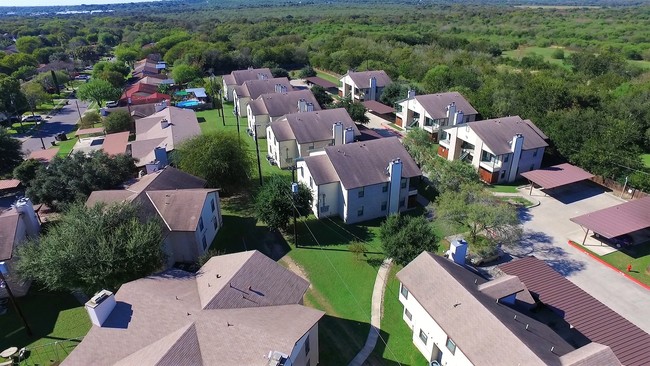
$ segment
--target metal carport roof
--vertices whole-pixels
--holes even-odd
[[[608,239],[616,237],[650,227],[650,197],[646,197],[596,211],[572,218],[570,220]]]
[[[375,112],[379,114],[386,114],[390,113],[395,112],[395,109],[389,106],[383,104],[379,102],[373,100],[363,101],[362,103],[366,109]]]
[[[580,168],[570,164],[566,163],[549,167],[521,173],[522,176],[545,189],[550,189],[589,179],[593,177],[592,174]]]

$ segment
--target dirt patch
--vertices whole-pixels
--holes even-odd
[[[291,271],[307,281],[310,282],[309,293],[312,296],[315,303],[311,303],[309,300],[311,307],[319,307],[328,314],[334,316],[338,317],[337,313],[332,307],[328,300],[317,290],[314,287],[309,279],[309,277],[304,269],[299,265],[291,258],[285,255],[278,261]]]

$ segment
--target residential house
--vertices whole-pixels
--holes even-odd
[[[272,74],[269,68],[263,68],[255,69],[251,67],[245,70],[237,70],[233,71],[228,75],[223,75],[222,79],[223,83],[224,99],[230,102],[234,100],[232,95],[235,86],[242,85],[245,81],[252,80],[270,79],[273,78]]]
[[[297,161],[298,172],[297,179],[311,189],[313,200],[313,212],[317,218],[339,215],[345,223],[353,223],[372,219],[403,211],[414,205],[418,190],[414,188],[415,180],[421,176],[422,172],[396,137],[324,147],[324,152],[314,154]]]
[[[288,114],[267,126],[268,154],[281,169],[294,165],[297,158],[308,156],[313,152],[320,151],[327,146],[338,145],[352,142],[361,135],[356,125],[344,108]]]
[[[359,72],[349,71],[340,78],[339,96],[344,97],[350,96],[352,100],[361,101],[366,101],[370,100],[379,101],[381,95],[385,87],[393,82],[384,70],[377,70],[375,71],[367,71]]]
[[[150,116],[160,111],[169,105],[169,102],[166,100],[160,103],[149,103],[134,105],[129,105],[122,107],[109,108],[103,109],[103,113],[107,115],[116,111],[126,111],[132,116],[134,120]]]
[[[158,92],[158,86],[156,85],[140,83],[136,83],[125,90],[118,102],[120,106],[135,105],[153,103],[160,103],[164,101],[169,103],[171,99],[171,96]]]
[[[163,104],[159,106],[161,110],[148,117],[142,118],[135,121],[136,139],[130,144],[132,156],[137,159],[136,166],[140,167],[144,167],[150,164],[154,164],[159,168],[168,164],[167,154],[175,149],[177,145],[193,137],[201,134],[201,132],[195,112],[191,110],[174,107],[167,107]]]
[[[277,78],[253,80],[246,81],[241,85],[234,87],[233,94],[234,104],[233,111],[243,117],[247,117],[247,107],[249,102],[256,99],[263,94],[272,93],[286,93],[295,90],[287,78],[283,77],[284,78]]]
[[[149,77],[161,79],[165,79],[167,77],[161,73],[166,69],[166,63],[163,61],[157,60],[154,58],[148,57],[136,62],[133,69],[132,76],[137,79],[142,79],[146,77]]]
[[[130,133],[128,130],[124,132],[120,132],[104,135],[101,147],[104,152],[110,156],[114,156],[120,154],[125,154],[130,155],[130,151],[131,153],[129,142],[128,142]]]
[[[214,189],[204,189],[205,181],[171,167],[167,167],[161,170],[144,176],[137,182],[121,190],[92,191],[85,205],[92,206],[100,202],[108,204],[118,202],[131,202],[140,206],[142,218],[159,217],[163,223],[165,252],[168,256],[168,267],[177,262],[185,263],[197,261],[199,257],[207,251],[222,225],[222,219],[220,201],[218,191]]]
[[[477,169],[481,180],[491,184],[511,182],[515,181],[522,173],[540,168],[545,148],[549,145],[545,141],[548,137],[529,120],[524,120],[517,116],[471,122],[444,129],[440,132],[438,155],[450,160],[460,160],[468,162]]]
[[[285,93],[274,93],[264,94],[249,103],[247,109],[249,133],[254,135],[256,130],[257,137],[263,138],[266,137],[266,131],[269,124],[288,114],[300,112],[309,112],[322,110],[311,91],[307,90],[301,90],[299,91],[293,91]]]
[[[28,291],[31,281],[27,281],[22,279],[16,274],[14,269],[16,258],[15,256],[16,248],[22,244],[28,239],[38,237],[40,230],[40,223],[31,201],[27,198],[20,198],[10,209],[0,212],[0,268],[14,296],[24,296]],[[0,287],[0,299],[9,296],[4,287]]]
[[[436,361],[438,365],[546,365],[554,366],[583,365],[622,365],[609,347],[586,340],[559,317],[548,309],[536,308],[536,314],[529,310],[535,306],[535,300],[524,284],[515,276],[504,276],[488,281],[475,272],[446,258],[424,251],[396,275],[400,283],[399,301],[404,305],[403,319],[412,331],[412,341],[428,362]]]
[[[213,257],[195,273],[174,269],[124,284],[116,294],[104,290],[95,295],[85,306],[93,325],[88,333],[63,362],[64,366],[87,365],[148,365],[299,366],[317,365],[319,361],[319,344],[318,323],[325,312],[303,306],[303,297],[309,286],[308,282],[256,250]]]
[[[476,121],[478,113],[464,97],[460,93],[455,92],[421,95],[415,95],[415,91],[410,91],[407,98],[396,103],[396,116],[395,123],[403,128],[416,127],[422,129],[432,134],[432,138],[436,141],[438,140],[438,132],[446,127],[458,125],[464,123]]]

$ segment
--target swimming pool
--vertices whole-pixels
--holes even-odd
[[[186,101],[182,101],[177,103],[176,106],[180,108],[190,108],[198,106],[200,103],[199,101],[195,100],[190,100]]]

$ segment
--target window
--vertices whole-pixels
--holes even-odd
[[[405,205],[405,199],[401,199],[399,202],[399,207],[404,207]]]
[[[315,146],[313,142],[308,146],[308,150],[314,150],[315,148]]]
[[[304,178],[304,171],[302,167],[300,167],[300,174],[301,178]]]
[[[447,141],[449,141],[450,137],[450,134],[448,132],[444,131],[443,130],[440,134],[440,140]]]
[[[409,292],[407,288],[402,284],[401,287],[400,292],[402,296],[406,299],[408,299]]]
[[[218,221],[215,215],[212,219],[213,223],[213,226],[215,230],[218,228]]]
[[[385,186],[381,187],[381,191],[385,193],[388,192],[388,183],[384,183],[384,185]]]
[[[419,337],[424,344],[426,345],[428,340],[428,336],[427,335],[423,330],[424,329],[420,329],[419,336]]]
[[[310,188],[313,188],[313,180],[311,176],[309,178],[309,182]]]
[[[202,217],[199,220],[199,227],[200,231],[203,231],[204,229],[204,225]]]
[[[482,162],[493,162],[495,157],[494,155],[484,150],[482,150],[481,159]]]
[[[310,350],[310,339],[308,334],[305,341],[305,355],[307,356],[309,354]]]
[[[453,356],[455,354],[456,346],[456,344],[448,336],[446,346],[451,352]]]
[[[358,209],[357,214],[357,216],[363,216],[364,212],[364,207],[362,206]]]
[[[212,212],[214,212],[216,207],[215,202],[215,201],[213,198],[211,201],[211,208]]]
[[[381,207],[381,211],[386,211],[387,207],[387,203],[385,200],[383,203],[382,201]]]
[[[360,198],[364,197],[365,193],[365,187],[361,187],[358,191],[358,198]]]
[[[506,172],[504,169],[502,172],[501,170],[500,179],[506,178],[505,177]]]
[[[504,156],[503,161],[505,163],[507,163],[509,160],[509,154],[508,154]]]
[[[407,184],[407,180],[406,178],[402,178],[400,184],[400,188],[402,189],[406,188]]]
[[[538,153],[538,151],[536,148],[535,151],[533,153],[533,157],[536,157]]]
[[[322,207],[325,207],[326,205],[325,201],[326,197],[326,194],[322,194],[322,198],[321,203],[322,203]]]
[[[204,235],[202,238],[202,242],[203,250],[206,250],[207,247],[207,243],[206,238]]]
[[[403,110],[403,109],[402,105],[397,103],[396,105],[395,103],[395,109],[397,113],[401,113]]]
[[[434,122],[431,118],[425,117],[424,124],[424,126],[433,126]]]
[[[406,317],[410,320],[412,320],[412,315],[408,309],[406,307],[405,309],[405,313]]]

